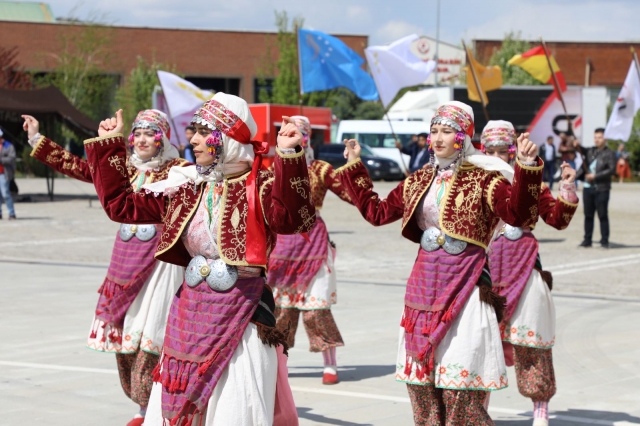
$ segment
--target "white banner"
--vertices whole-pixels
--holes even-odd
[[[634,118],[637,112],[640,108],[640,75],[634,60],[632,61],[623,86],[617,99],[606,127],[604,135],[606,139],[628,141],[632,130]]]
[[[531,123],[527,131],[530,133],[530,139],[539,146],[545,143],[547,137],[553,136],[555,145],[557,150],[560,144],[559,133],[566,132],[569,128],[564,110],[562,104],[554,91],[547,99]],[[581,87],[569,87],[563,94],[569,118],[572,123],[573,133],[580,141],[582,136],[582,127],[581,106],[582,94]]]
[[[434,60],[423,60],[416,54],[414,44],[420,40],[416,34],[402,38],[386,46],[372,46],[365,49],[365,55],[384,107],[386,108],[402,88],[424,83],[434,70],[436,65]]]

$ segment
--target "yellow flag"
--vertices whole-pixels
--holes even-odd
[[[471,52],[467,47],[467,53],[469,62],[465,68],[466,70],[466,75],[468,92],[468,96],[471,101],[482,102],[482,100],[470,67],[472,67],[478,80],[480,87],[484,96],[485,104],[489,104],[486,92],[499,89],[503,83],[501,70],[499,66],[488,66],[486,67],[478,63],[473,57]]]

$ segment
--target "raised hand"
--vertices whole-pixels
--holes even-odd
[[[576,174],[576,170],[571,167],[567,162],[563,162],[560,167],[561,167],[561,176],[562,180],[571,183],[575,181]]]
[[[302,134],[295,124],[294,120],[286,116],[282,116],[283,120],[282,125],[277,137],[277,146],[280,148],[288,149],[297,147],[303,140],[303,136]]]
[[[23,128],[27,133],[28,135],[29,140],[39,132],[39,123],[33,116],[27,115],[20,116],[24,119]]]
[[[98,131],[98,135],[101,137],[114,133],[123,133],[124,128],[124,124],[122,116],[122,109],[116,111],[116,117],[108,118],[100,122]]]
[[[538,154],[538,146],[533,142],[529,140],[529,133],[523,133],[518,137],[517,142],[518,154],[518,159],[522,162],[532,162],[536,161]]]
[[[360,158],[361,152],[361,147],[356,139],[352,139],[348,140],[344,139],[343,141],[345,145],[344,157],[350,162],[356,160]]]

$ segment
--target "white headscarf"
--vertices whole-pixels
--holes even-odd
[[[218,92],[195,113],[192,123],[202,124],[212,130],[220,130],[222,134],[223,152],[219,161],[214,167],[213,171],[209,175],[200,174],[195,165],[184,167],[172,167],[166,180],[142,186],[149,192],[171,195],[180,187],[188,185],[198,185],[203,182],[212,182],[221,181],[225,176],[237,174],[251,169],[255,156],[252,144],[243,144],[231,138],[223,131],[230,127],[231,116],[228,115],[228,111],[232,112],[238,119],[243,121],[247,127],[253,139],[257,132],[257,125],[249,109],[247,102],[236,96]],[[218,108],[217,104],[222,104],[224,108]]]
[[[179,157],[179,153],[176,147],[171,144],[169,140],[171,131],[167,116],[164,112],[154,109],[144,110],[139,112],[132,126],[132,133],[137,129],[148,128],[162,133],[162,147],[159,154],[147,160],[142,160],[134,149],[129,158],[129,163],[137,169],[143,172],[150,170],[157,170],[165,163]]]
[[[462,160],[470,163],[480,168],[490,171],[498,171],[510,181],[513,180],[514,170],[509,164],[498,158],[487,156],[473,146],[469,133],[473,133],[473,128],[474,114],[472,108],[468,105],[458,101],[451,101],[440,106],[436,112],[432,120],[432,124],[443,124],[465,133],[465,139],[462,154]],[[434,155],[435,164],[441,167],[446,167],[452,163],[457,158],[458,152],[450,157],[440,158],[436,155]],[[456,117],[456,114],[448,114],[454,109],[446,107],[453,107],[466,113],[467,117]],[[472,122],[469,125],[468,121]],[[458,129],[454,126],[460,127]]]

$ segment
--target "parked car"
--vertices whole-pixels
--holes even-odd
[[[361,144],[362,149],[361,156],[363,162],[373,180],[401,180],[405,177],[399,165],[395,161],[375,155],[369,146]],[[346,160],[343,154],[345,148],[343,144],[327,144],[318,146],[318,159],[330,163],[335,169],[346,164]]]

